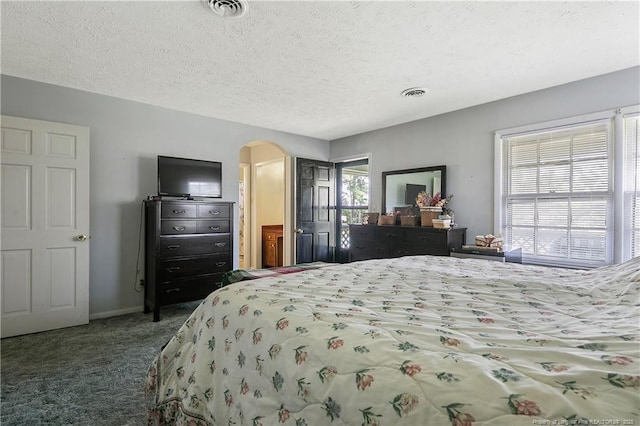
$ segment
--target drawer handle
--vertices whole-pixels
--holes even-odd
[[[184,231],[185,229],[185,227],[183,226],[173,226],[172,228],[177,231]]]
[[[212,230],[219,230],[220,228],[220,226],[209,226],[209,229]]]
[[[210,210],[209,212],[211,215],[216,216],[220,214],[220,211],[216,210]]]
[[[175,214],[184,214],[187,212],[184,210],[180,210],[174,209],[173,212]]]
[[[217,262],[216,265],[217,267],[221,267],[226,265],[226,262]]]
[[[176,293],[180,291],[180,288],[173,288],[172,289],[168,289],[167,288],[166,293]]]
[[[182,268],[178,267],[169,267],[165,269],[169,272],[176,272],[180,270]]]
[[[170,245],[172,246],[167,246],[167,249],[170,250],[175,250],[180,248],[180,245]]]
[[[222,242],[219,242],[215,243],[215,246],[218,247],[222,247],[226,246],[226,243]]]
[[[365,248],[361,246],[355,246],[355,248],[361,250]]]

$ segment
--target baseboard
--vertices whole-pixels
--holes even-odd
[[[97,313],[89,315],[89,320],[101,319],[116,316],[128,314],[132,313],[136,313],[143,312],[144,308],[141,304],[140,306],[122,309]]]

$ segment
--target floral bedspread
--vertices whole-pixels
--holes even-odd
[[[422,256],[351,263],[232,284],[212,293],[195,311],[151,364],[146,382],[150,424],[229,425],[417,425],[640,424],[640,258],[621,265],[585,271],[537,267],[480,260]]]

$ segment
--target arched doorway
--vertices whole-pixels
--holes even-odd
[[[280,263],[287,265],[293,263],[292,214],[291,156],[275,142],[258,140],[247,144],[240,149],[239,162],[239,262],[241,268],[247,269],[278,265],[271,264],[265,265],[263,253],[263,230],[276,229],[281,229],[280,246],[276,248],[281,252]]]

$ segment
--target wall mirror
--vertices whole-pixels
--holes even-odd
[[[446,166],[442,165],[440,166],[426,167],[382,172],[382,207],[381,214],[398,211],[399,210],[405,212],[408,210],[418,212],[419,210],[415,204],[415,198],[420,191],[425,191],[431,195],[441,191],[443,197],[446,197]]]

